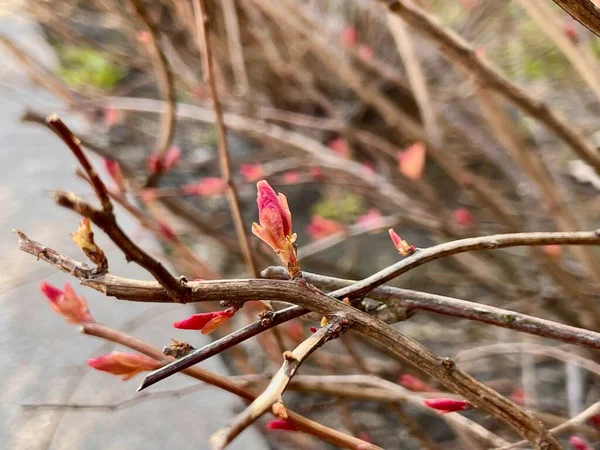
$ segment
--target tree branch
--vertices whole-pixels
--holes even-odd
[[[222,177],[227,182],[227,196],[237,235],[246,265],[251,275],[256,278],[260,275],[255,263],[246,230],[250,229],[244,222],[236,186],[232,176],[226,129],[223,117],[223,113],[216,86],[209,27],[210,22],[208,17],[204,0],[195,0],[193,3],[197,29],[199,50],[203,56],[204,74],[203,79],[209,86],[215,118],[218,140],[219,163]]]
[[[421,310],[475,321],[536,335],[600,350],[600,333],[559,323],[552,321],[484,304],[438,295],[417,291],[384,286],[375,289],[369,293],[369,297],[385,304],[391,309],[404,308],[411,310]],[[353,285],[355,281],[342,279],[304,272],[302,273],[308,282],[323,290],[331,290]],[[269,267],[263,271],[263,276],[267,278],[288,279],[287,271],[282,267]]]
[[[436,20],[427,13],[406,0],[376,0],[382,3],[392,12],[400,16],[409,25],[420,33],[440,49],[442,55],[452,63],[456,64],[478,77],[477,81],[496,91],[509,100],[516,106],[523,110],[542,123],[557,136],[567,144],[583,159],[600,173],[600,155],[592,145],[572,126],[553,112],[545,103],[531,98],[528,94],[513,83],[481,56],[477,55],[466,41],[450,30],[444,27]]]
[[[287,413],[284,408],[281,397],[284,391],[303,362],[319,347],[328,341],[336,338],[345,332],[348,325],[346,320],[336,316],[331,319],[329,324],[315,332],[291,352],[287,351],[283,354],[284,362],[267,387],[256,399],[225,428],[215,433],[210,439],[210,443],[213,450],[222,450],[238,436],[243,431],[272,407],[280,418],[287,419]],[[279,408],[275,408],[274,404],[280,404]]]
[[[572,17],[596,35],[600,37],[600,9],[590,0],[552,0]]]

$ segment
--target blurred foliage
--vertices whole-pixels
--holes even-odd
[[[322,217],[328,219],[349,223],[353,222],[363,211],[363,203],[362,199],[359,195],[352,193],[348,193],[338,194],[336,193],[322,199],[313,205],[311,211],[313,215],[317,215]]]
[[[117,65],[104,56],[101,52],[88,48],[77,46],[65,46],[57,49],[61,62],[61,66],[59,69],[59,74],[68,85],[75,88],[83,89],[90,88],[106,90],[114,88],[124,77],[127,73],[126,69]]]

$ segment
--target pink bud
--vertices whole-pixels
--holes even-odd
[[[108,106],[104,109],[104,122],[105,126],[109,128],[116,124],[119,120],[120,116],[120,111],[114,107]]]
[[[571,42],[576,45],[579,43],[579,36],[575,27],[573,24],[566,24],[563,29],[564,33]]]
[[[551,244],[549,245],[542,246],[542,251],[547,255],[553,258],[557,258],[560,257],[561,253],[561,245]]]
[[[406,150],[398,153],[397,157],[400,173],[412,181],[416,181],[421,178],[424,170],[426,158],[426,149],[425,144],[421,142],[417,142],[408,147]]]
[[[296,171],[289,171],[283,174],[283,182],[286,184],[297,184],[300,180],[300,174]]]
[[[399,384],[405,388],[411,391],[416,392],[437,392],[437,390],[432,387],[422,380],[410,374],[402,374],[399,378]]]
[[[164,171],[170,171],[179,161],[181,156],[181,149],[177,146],[171,146],[166,152],[162,161]]]
[[[161,220],[157,220],[157,222],[158,228],[163,238],[168,241],[173,241],[177,240],[177,236],[173,229],[165,222]]]
[[[600,414],[595,414],[590,420],[593,426],[600,429]]]
[[[355,223],[364,227],[373,226],[379,222],[382,217],[381,212],[375,208],[371,208],[367,213],[360,216],[356,219]]]
[[[310,167],[309,171],[312,178],[316,181],[322,181],[324,177],[323,174],[322,170],[318,167],[312,166],[314,167]]]
[[[208,177],[197,183],[187,184],[182,187],[183,192],[188,195],[205,196],[219,196],[224,194],[227,187],[227,183],[223,178],[213,177]]]
[[[195,314],[182,321],[173,323],[173,326],[178,329],[195,330],[201,330],[202,334],[208,334],[215,330],[235,315],[237,308],[231,307],[225,310],[202,313]]]
[[[276,419],[268,422],[266,426],[267,429],[274,430],[297,431],[298,431],[297,427],[291,423],[286,420],[282,419]]]
[[[312,217],[311,223],[307,227],[306,231],[309,236],[314,240],[320,239],[336,233],[344,231],[345,229],[344,225],[339,222],[321,217],[321,216],[316,215]]]
[[[313,326],[312,325],[309,329],[311,333],[315,333],[317,330],[317,328]]]
[[[342,41],[343,45],[349,47],[353,47],[356,45],[357,41],[357,31],[355,27],[351,26],[347,26],[343,29],[342,36]]]
[[[241,164],[239,167],[239,172],[246,182],[255,182],[259,180],[264,177],[262,165],[258,164]]]
[[[335,153],[340,157],[345,159],[349,159],[351,155],[351,151],[347,141],[340,137],[339,137],[332,140],[328,143],[328,147]]]
[[[157,173],[161,171],[162,169],[162,162],[160,157],[157,153],[153,153],[148,157],[146,162],[147,172],[152,175]]]
[[[105,159],[104,161],[105,167],[110,176],[113,180],[117,186],[120,192],[126,192],[126,181],[121,170],[120,165],[118,161]]]
[[[86,300],[82,297],[78,297],[75,293],[70,284],[66,283],[64,292],[43,280],[40,286],[41,291],[46,295],[50,302],[52,309],[66,318],[68,323],[80,325],[86,323],[95,322],[89,311]]]
[[[363,431],[359,433],[358,434],[357,438],[367,443],[372,443],[371,437],[370,436],[367,432]]]
[[[151,371],[157,369],[162,366],[160,362],[146,356],[142,355],[119,352],[112,352],[112,353],[88,360],[88,365],[97,370],[106,372],[115,375],[122,376],[124,382],[137,374],[144,371]]]
[[[441,414],[465,410],[470,408],[471,404],[465,400],[460,400],[449,398],[436,398],[434,399],[428,399],[424,400],[425,405],[433,409],[437,410]]]
[[[407,256],[415,252],[415,247],[409,244],[404,240],[391,228],[388,231],[391,239],[394,245],[401,255]]]
[[[455,222],[460,225],[466,228],[472,228],[474,225],[474,220],[472,215],[470,211],[466,208],[461,207],[454,210],[453,214]]]
[[[569,443],[573,450],[593,450],[593,449],[586,441],[581,438],[577,436],[571,436],[569,439]]]
[[[360,58],[365,61],[369,61],[373,59],[374,53],[374,52],[373,48],[367,45],[359,45],[358,51],[359,55]]]

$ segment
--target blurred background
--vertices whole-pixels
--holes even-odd
[[[411,246],[426,247],[454,239],[507,232],[593,230],[599,226],[600,178],[593,165],[600,160],[600,41],[549,0],[417,0],[413,2],[471,48],[468,58],[488,61],[526,101],[520,103],[463,65],[374,0],[207,0],[216,82],[225,117],[230,157],[247,231],[256,219],[256,181],[266,179],[289,199],[303,270],[350,279],[363,278],[399,259],[386,231],[392,226]],[[150,398],[127,407],[118,404],[135,395],[135,385],[87,369],[85,360],[109,351],[108,344],[78,334],[47,307],[37,286],[44,278],[57,285],[73,280],[18,250],[12,228],[80,261],[84,258],[69,237],[80,219],[55,205],[48,195],[52,189],[71,190],[92,201],[90,186],[75,173],[76,161],[65,146],[43,126],[44,116],[55,112],[76,132],[116,196],[118,220],[138,243],[188,279],[252,277],[244,263],[221,178],[210,92],[202,76],[203,68],[192,1],[177,0],[0,1],[1,162],[0,212],[2,260],[0,264],[0,433],[10,449],[205,448],[208,437],[241,410],[243,402],[208,385],[184,396]],[[600,400],[598,354],[558,342],[422,311],[409,318],[397,313],[395,326],[440,355],[454,358],[466,371],[517,402],[534,410],[552,428]],[[600,332],[600,260],[597,248],[547,246],[537,249],[518,248],[460,255],[422,266],[394,281],[392,285],[489,304]],[[417,404],[396,405],[311,392],[287,392],[286,406],[325,424],[387,448],[488,448],[488,443],[466,434]],[[172,329],[169,324],[207,306],[148,306],[117,301],[79,287],[97,320],[141,337],[160,348],[175,337],[199,347],[255,319],[260,308],[246,308],[227,326],[208,336]],[[404,363],[378,351],[350,333],[313,354],[301,374],[375,374],[415,392],[436,391],[440,388]],[[292,348],[308,335],[313,322],[296,320],[280,326],[280,332],[252,340],[201,364],[225,376],[258,375],[257,390],[280,364],[281,348]],[[231,448],[266,449],[332,448],[300,433],[265,430],[266,417],[242,435]],[[98,232],[114,274],[150,279],[142,269],[127,264],[117,248]],[[580,424],[560,438],[578,434],[592,444],[600,442],[599,421]],[[250,241],[259,270],[279,262],[253,235]],[[510,441],[515,437],[477,411],[466,415]],[[587,157],[556,127],[559,122],[593,150]],[[190,386],[183,377],[173,377],[156,391]],[[113,161],[118,161],[123,175],[115,174]]]

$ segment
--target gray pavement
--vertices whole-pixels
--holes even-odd
[[[244,405],[230,394],[207,386],[182,398],[149,399],[126,408],[106,410],[23,408],[24,404],[54,403],[113,404],[133,397],[141,376],[124,383],[118,378],[88,369],[85,361],[116,348],[92,337],[79,335],[77,329],[51,310],[39,290],[41,279],[60,286],[68,281],[87,298],[92,313],[98,321],[129,332],[157,346],[163,346],[171,338],[190,339],[190,334],[170,327],[170,323],[191,313],[191,309],[167,305],[151,306],[118,301],[77,285],[76,281],[17,249],[15,236],[9,230],[19,228],[32,238],[79,260],[84,259],[70,238],[69,232],[76,229],[79,218],[72,213],[55,206],[48,196],[51,189],[73,190],[91,200],[90,189],[72,176],[76,163],[69,151],[49,132],[37,126],[19,124],[19,117],[27,105],[45,114],[61,108],[56,99],[27,83],[24,75],[0,52],[0,223],[0,431],[0,448],[26,450],[51,449],[204,449],[209,436],[225,424]],[[51,66],[56,60],[34,25],[11,16],[0,17],[0,34],[15,37],[17,43]],[[126,264],[118,250],[101,235],[98,243],[107,251],[113,273],[140,278],[149,278],[141,268]],[[256,429],[250,429],[241,436],[231,449],[259,450],[268,447]],[[145,246],[152,249],[152,240],[140,232],[135,224],[122,212],[118,212],[121,224]],[[193,380],[177,375],[155,390],[172,389],[193,384]],[[204,368],[224,374],[226,369],[219,359],[214,358],[202,364]],[[194,344],[202,345],[201,335],[195,335]],[[70,124],[76,123],[74,118],[68,118]]]

